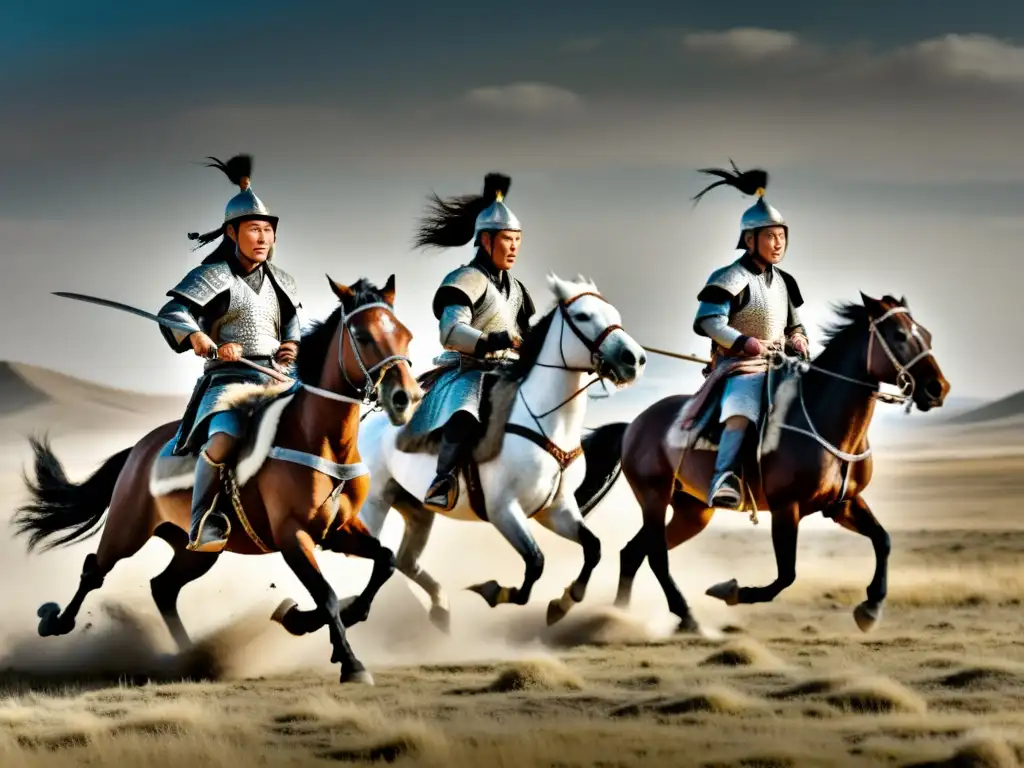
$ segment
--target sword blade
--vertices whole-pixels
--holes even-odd
[[[148,319],[170,328],[188,332],[195,331],[192,327],[183,323],[165,318],[131,306],[111,300],[72,292],[53,292],[53,295],[116,309]],[[238,362],[282,382],[292,381],[292,378],[270,368],[265,367],[241,357]],[[212,359],[216,358],[215,350],[212,354]]]
[[[53,292],[53,295],[120,310],[148,319],[170,328],[187,332],[195,330],[183,323],[159,316],[119,302],[72,292]]]

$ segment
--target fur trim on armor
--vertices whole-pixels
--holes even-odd
[[[231,384],[225,387],[216,401],[215,410],[249,409],[257,407],[263,402],[274,399],[294,386],[294,381],[276,382],[266,385],[246,383]]]

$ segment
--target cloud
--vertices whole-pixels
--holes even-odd
[[[894,62],[909,61],[952,79],[980,80],[1007,85],[1024,85],[1024,47],[1016,46],[988,35],[974,34],[966,35],[950,34],[942,37],[922,41],[897,52],[890,58]]]
[[[468,104],[490,110],[516,113],[543,114],[575,112],[583,106],[583,100],[579,95],[569,90],[548,84],[535,82],[520,82],[501,86],[480,87],[472,89],[465,94],[464,99]]]
[[[706,31],[687,34],[683,40],[683,45],[688,51],[703,53],[709,52],[755,60],[796,51],[800,45],[800,40],[797,35],[791,32],[759,28],[741,27],[722,31]]]

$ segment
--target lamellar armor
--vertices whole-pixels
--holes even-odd
[[[759,272],[748,253],[731,264],[713,272],[698,295],[699,304],[694,323],[694,332],[713,339],[715,356],[729,354],[749,336],[771,344],[783,344],[796,333],[805,334],[798,312],[803,300],[795,279],[788,273],[773,265]]]
[[[293,278],[280,268],[267,262],[246,275],[230,261],[217,261],[195,267],[168,294],[172,299],[160,310],[160,315],[187,325],[195,332],[205,332],[219,346],[230,343],[241,344],[243,357],[266,366],[270,365],[282,342],[301,340],[301,329],[298,311],[301,307]],[[208,360],[194,390],[176,439],[175,452],[190,453],[202,442],[202,426],[205,419],[224,408],[219,396],[229,384],[243,382],[259,384],[271,383],[270,377],[245,365],[217,360]],[[180,353],[191,349],[188,332],[160,326],[164,337],[173,350]]]

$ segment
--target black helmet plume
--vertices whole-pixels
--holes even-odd
[[[493,172],[485,175],[483,195],[465,195],[442,199],[433,192],[429,197],[430,205],[427,215],[422,218],[414,240],[415,247],[432,247],[447,248],[461,246],[470,242],[474,238],[476,218],[500,196],[507,195],[512,179],[504,174]]]
[[[718,177],[719,180],[709,185],[692,198],[695,206],[707,192],[716,187],[726,185],[733,187],[748,195],[762,195],[768,186],[769,176],[765,170],[757,169],[741,172],[731,159],[732,171],[711,168],[699,170],[704,174]]]

